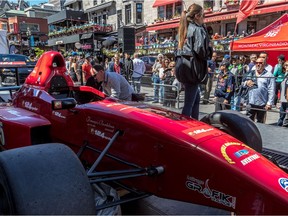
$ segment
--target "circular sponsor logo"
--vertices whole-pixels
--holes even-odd
[[[286,178],[279,178],[278,183],[279,181],[280,186],[287,192],[288,192],[288,179]]]

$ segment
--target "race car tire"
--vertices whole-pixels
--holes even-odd
[[[61,215],[65,214],[72,215],[87,215],[96,213],[93,190],[90,184],[86,173],[80,161],[70,148],[61,144],[44,144],[8,150],[0,153],[0,213],[12,215],[16,214],[27,215]]]
[[[236,111],[228,110],[221,110],[223,111],[219,111],[208,114],[201,119],[201,121],[213,126],[225,132],[239,140],[255,150],[261,153],[263,148],[261,135],[257,127],[253,121],[246,116]]]

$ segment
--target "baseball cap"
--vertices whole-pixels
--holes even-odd
[[[230,55],[226,54],[224,55],[224,59],[230,59]]]

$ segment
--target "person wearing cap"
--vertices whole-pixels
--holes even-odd
[[[256,70],[252,70],[247,76],[243,78],[243,85],[248,88],[248,103],[249,105],[247,109],[247,114],[250,119],[254,121],[257,119],[257,123],[265,123],[267,110],[271,109],[274,101],[275,89],[275,82],[273,74],[266,69],[265,64],[265,58],[258,58],[256,61]]]
[[[153,65],[152,68],[153,76],[152,74],[153,89],[154,95],[154,99],[152,103],[158,103],[159,101],[159,85],[156,84],[160,84],[159,70],[162,66],[162,62],[164,58],[165,57],[161,54],[158,54],[157,59]]]
[[[234,93],[234,85],[235,79],[234,81],[234,76],[229,70],[230,63],[227,61],[225,61],[220,64],[220,73],[219,73],[214,95],[215,97],[214,99],[216,103],[215,104],[215,111],[227,109],[231,109],[230,108],[231,99]]]
[[[94,74],[95,74],[95,80],[96,78],[98,84],[102,82],[102,86],[104,93],[111,97],[113,97],[122,100],[126,100],[131,101],[132,99],[133,89],[129,83],[122,75],[118,74],[119,73],[105,71],[102,65],[98,64],[95,64],[92,69]]]
[[[278,92],[280,91],[281,83],[283,82],[285,74],[285,71],[283,71],[283,65],[285,61],[285,56],[282,54],[278,56],[278,64],[275,65],[273,74],[276,79],[275,81],[276,83],[275,92],[274,105],[276,105],[278,100]]]

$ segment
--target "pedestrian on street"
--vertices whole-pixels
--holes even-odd
[[[109,72],[115,72],[121,75],[123,74],[123,72],[124,66],[122,62],[120,62],[120,56],[117,52],[114,56],[112,61],[110,62],[109,63],[107,70]]]
[[[275,94],[274,103],[275,107],[278,101],[278,92],[280,91],[280,87],[285,75],[285,71],[283,69],[283,65],[285,61],[285,56],[282,54],[278,56],[278,64],[275,65],[273,74],[276,79],[275,82],[276,80]]]
[[[197,70],[201,70],[201,73],[206,74],[208,73],[208,67],[207,62],[211,57],[212,53],[209,44],[210,42],[208,33],[204,25],[204,9],[199,5],[194,3],[189,6],[187,12],[185,9],[181,15],[179,29],[178,33],[179,37],[178,50],[188,51],[193,53],[194,63],[193,67],[197,66]],[[183,106],[182,114],[197,119],[199,118],[200,92],[199,94],[199,83],[195,83],[191,80],[184,82],[183,83],[185,91],[184,108]],[[182,80],[179,77],[178,80]]]
[[[243,79],[244,85],[248,87],[248,103],[249,105],[247,110],[247,114],[250,119],[254,121],[256,118],[258,123],[265,123],[267,110],[271,109],[274,102],[275,86],[275,79],[272,73],[266,70],[265,59],[260,57],[256,61],[256,70],[253,70]]]
[[[288,61],[285,61],[283,65],[283,72],[284,76],[280,86],[280,99],[279,99],[281,104],[280,108],[279,119],[277,123],[278,126],[288,127],[288,117],[287,113],[288,109],[288,99],[287,101],[288,96],[287,92],[288,88]]]
[[[124,75],[127,81],[131,80],[131,78],[133,71],[133,59],[132,61],[131,56],[130,54],[126,52],[125,54],[124,69]]]
[[[220,73],[219,73],[214,95],[215,96],[214,101],[215,99],[215,111],[221,110],[230,109],[231,100],[233,96],[234,92],[234,83],[235,81],[234,76],[229,70],[230,63],[226,61],[225,63],[225,61],[220,64]]]
[[[152,79],[153,85],[154,99],[152,103],[158,103],[159,101],[159,92],[160,86],[157,84],[160,84],[159,70],[162,66],[163,55],[162,54],[158,54],[157,58],[155,62],[152,67],[152,73],[153,71]]]
[[[136,53],[134,54],[133,65],[132,82],[132,87],[136,93],[140,93],[141,87],[141,80],[146,70],[145,64],[139,57],[138,53]]]
[[[217,53],[215,52],[213,52],[211,60],[208,61],[208,80],[206,85],[205,86],[204,93],[203,104],[208,104],[209,102],[210,95],[212,88],[216,66]]]

